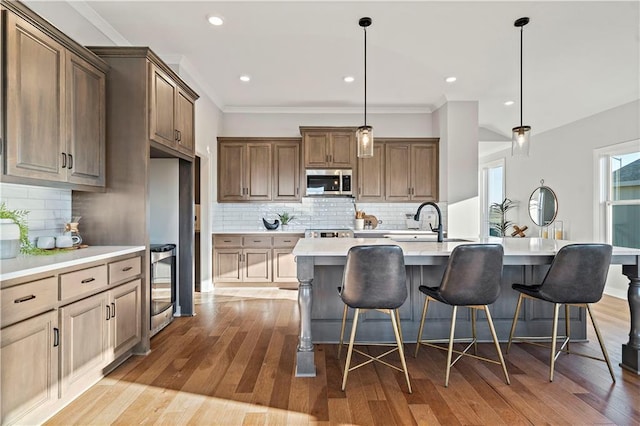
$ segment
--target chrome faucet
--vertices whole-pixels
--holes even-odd
[[[422,208],[428,205],[433,206],[437,212],[438,218],[438,224],[435,229],[429,222],[430,230],[438,233],[437,242],[443,242],[443,233],[442,216],[441,211],[437,204],[429,201],[430,202],[425,202],[420,205],[414,217],[414,221],[419,221],[420,215]]]

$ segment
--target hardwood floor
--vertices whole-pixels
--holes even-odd
[[[407,362],[414,393],[407,394],[403,374],[383,366],[370,364],[350,373],[345,393],[340,390],[343,360],[336,360],[337,345],[316,345],[317,378],[294,378],[298,324],[297,292],[289,290],[258,289],[242,290],[223,288],[197,297],[196,317],[180,318],[152,339],[152,351],[147,357],[137,356],[131,358],[50,420],[50,425],[89,424],[247,424],[356,424],[361,425],[436,424],[609,424],[628,425],[640,423],[640,377],[620,368],[621,346],[628,339],[629,313],[626,301],[606,296],[594,307],[615,371],[617,383],[613,384],[604,363],[570,355],[561,355],[557,362],[554,383],[548,382],[548,350],[517,343],[506,358],[512,385],[505,384],[500,366],[465,358],[452,367],[449,388],[444,387],[446,352],[423,347],[417,359],[412,357],[414,344],[407,344]],[[596,356],[600,351],[590,326],[590,342],[571,345]],[[491,358],[495,353],[490,343],[479,344],[479,350]]]

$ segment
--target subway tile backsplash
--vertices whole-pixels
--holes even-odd
[[[39,236],[50,236],[61,235],[64,231],[64,225],[71,220],[72,208],[72,201],[71,190],[4,183],[0,183],[0,202],[5,202],[9,210],[29,210],[27,217],[29,228],[29,238],[33,241]]]
[[[309,228],[353,228],[353,221],[355,217],[354,201],[350,198],[320,198],[304,197],[301,203],[213,203],[212,214],[212,232],[218,232],[264,230],[262,218],[272,221],[278,218],[277,214],[286,211],[296,217],[290,224],[289,230],[303,230]],[[409,213],[415,214],[420,203],[356,203],[358,210],[363,210],[368,215],[374,215],[381,223],[377,228],[386,229],[406,229],[405,214]],[[421,217],[421,229],[428,229],[427,217],[431,215],[436,218],[435,211],[430,208],[424,208]],[[443,215],[444,228],[446,231],[446,203],[438,203]],[[437,225],[437,218],[432,223]]]

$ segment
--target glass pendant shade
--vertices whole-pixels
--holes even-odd
[[[373,157],[374,150],[373,149],[373,132],[371,126],[360,126],[357,130],[356,134],[357,138],[357,156],[360,158],[364,158]]]
[[[520,126],[512,128],[512,156],[528,156],[529,154],[531,127],[529,126]]]

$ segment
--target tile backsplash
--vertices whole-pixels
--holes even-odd
[[[354,201],[350,198],[320,198],[304,197],[301,203],[213,203],[212,214],[212,232],[264,230],[262,218],[272,221],[278,218],[277,214],[285,211],[297,217],[290,224],[289,230],[303,230],[309,228],[353,228],[353,222],[355,215]],[[374,215],[381,223],[377,228],[386,229],[406,229],[405,214],[409,213],[415,214],[420,203],[363,203],[357,202],[357,210],[363,210],[368,215]],[[424,208],[421,217],[421,228],[428,229],[427,217],[431,214],[434,218],[433,225],[437,224],[435,212],[432,208]],[[443,215],[444,229],[447,230],[447,212],[445,203],[438,203]]]
[[[72,212],[72,195],[70,190],[4,183],[0,183],[0,202],[5,202],[8,209],[13,210],[25,210],[29,212],[27,216],[29,229],[29,238],[33,241],[39,236],[50,236],[61,235],[64,231],[64,224],[70,221]]]

